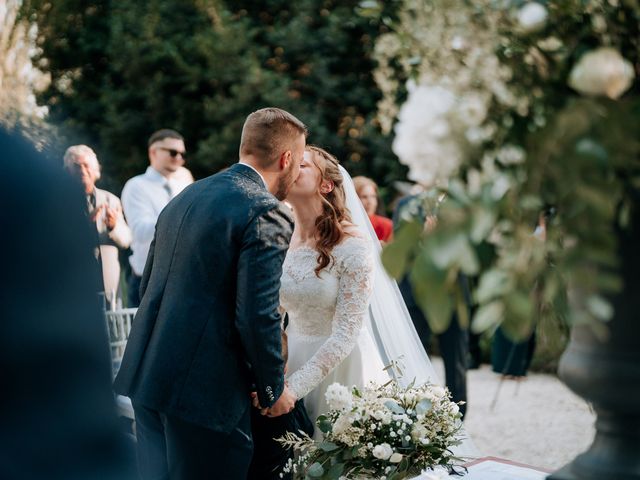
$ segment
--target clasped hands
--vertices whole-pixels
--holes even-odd
[[[91,221],[95,222],[100,214],[104,211],[105,215],[105,224],[109,230],[113,230],[116,226],[118,215],[122,212],[118,207],[112,208],[105,204],[101,204],[96,208],[91,216]]]
[[[273,418],[277,417],[290,412],[294,409],[297,398],[294,393],[290,390],[286,384],[285,385],[284,390],[276,402],[270,408],[263,408],[259,403],[257,392],[251,393],[253,407],[260,409],[261,415]]]

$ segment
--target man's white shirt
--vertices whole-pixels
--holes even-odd
[[[125,184],[121,198],[127,222],[133,234],[131,246],[133,254],[128,258],[133,271],[138,277],[142,275],[155,230],[155,226],[159,215],[169,201],[192,182],[176,179],[167,179],[150,165],[145,173],[132,178]]]

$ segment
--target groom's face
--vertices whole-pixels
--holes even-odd
[[[279,200],[284,200],[287,196],[292,186],[298,177],[300,172],[300,165],[303,159],[306,145],[306,138],[304,134],[301,134],[294,143],[290,154],[288,158],[288,165],[283,170],[279,178],[277,191],[275,195]]]

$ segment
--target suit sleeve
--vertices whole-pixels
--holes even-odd
[[[291,222],[287,216],[276,208],[269,211],[253,220],[245,232],[238,262],[236,312],[235,322],[244,350],[246,357],[251,365],[259,401],[261,406],[268,407],[274,404],[284,390],[284,361],[282,357],[281,330],[281,317],[278,309],[279,303],[280,278],[282,273],[282,267],[292,232]]]
[[[150,245],[149,251],[141,279],[139,290],[139,298],[142,299],[147,288],[149,281],[153,264],[155,244],[155,234]]]

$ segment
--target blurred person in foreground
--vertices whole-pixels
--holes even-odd
[[[148,155],[150,164],[145,173],[131,178],[125,185],[122,192],[122,201],[126,217],[133,234],[131,248],[133,253],[129,258],[131,273],[128,280],[128,307],[136,307],[140,304],[139,287],[150,245],[154,235],[156,223],[159,215],[166,205],[187,186],[193,183],[193,177],[184,167],[186,151],[183,135],[171,129],[162,129],[153,133],[148,140]]]
[[[97,188],[95,184],[100,177],[100,165],[94,151],[86,145],[75,145],[68,148],[64,155],[64,167],[71,175],[81,183],[86,197],[86,214],[97,230],[103,278],[103,289],[107,299],[114,304],[119,291],[120,269],[120,264],[118,260],[118,249],[126,249],[130,246],[132,237],[131,232],[124,218],[121,202],[117,196],[105,190]]]
[[[0,160],[3,172],[0,182],[0,196],[3,207],[0,218],[3,229],[12,234],[4,236],[6,257],[3,263],[0,293],[0,375],[2,391],[0,414],[0,478],[27,480],[121,480],[133,478],[128,451],[117,429],[115,404],[111,386],[111,369],[106,331],[97,294],[97,265],[93,256],[95,234],[86,220],[84,194],[75,182],[23,141],[0,130]]]
[[[379,205],[378,196],[378,186],[372,179],[362,176],[355,176],[353,180],[357,195],[360,199],[378,238],[382,243],[386,243],[392,240],[393,236],[393,221],[376,213]]]

